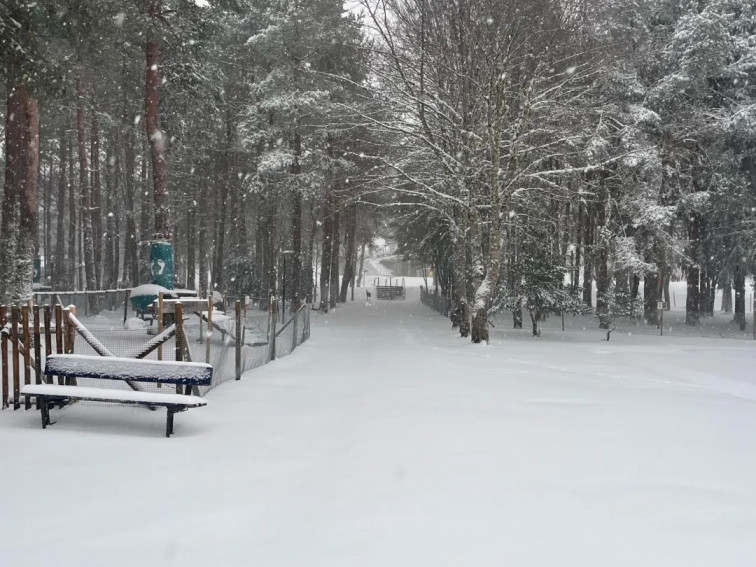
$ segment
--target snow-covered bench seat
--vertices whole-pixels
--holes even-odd
[[[203,363],[145,360],[128,358],[79,355],[51,355],[47,359],[44,373],[48,376],[56,376],[74,380],[78,378],[91,378],[126,381],[131,385],[138,382],[185,385],[188,394],[193,386],[210,385],[212,378],[212,366]],[[85,400],[154,407],[167,407],[166,438],[173,433],[174,414],[191,408],[205,406],[208,402],[199,396],[169,393],[121,390],[70,385],[37,384],[22,386],[21,393],[26,396],[35,397],[41,410],[43,428],[51,424],[49,410],[56,402],[68,402],[72,400]]]

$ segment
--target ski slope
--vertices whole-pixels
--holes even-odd
[[[209,406],[176,416],[176,436],[163,438],[164,414],[141,409],[82,406],[52,412],[58,423],[43,432],[38,412],[0,412],[0,566],[152,565],[297,567],[546,566],[748,566],[756,564],[756,386],[753,341],[617,330],[608,344],[593,327],[562,332],[552,318],[537,340],[500,318],[488,346],[471,344],[451,333],[448,321],[419,304],[417,288],[408,290],[407,301],[349,303],[327,315],[312,313],[312,339],[293,354],[209,392]]]

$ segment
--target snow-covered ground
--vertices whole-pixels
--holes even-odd
[[[559,318],[550,318],[540,339],[512,329],[508,317],[499,317],[489,346],[473,345],[451,333],[448,321],[420,304],[418,289],[409,289],[406,301],[350,302],[328,315],[312,314],[312,338],[293,354],[209,392],[209,406],[177,415],[175,437],[163,438],[164,413],[83,405],[52,412],[58,423],[43,432],[38,412],[0,412],[0,566],[252,565],[269,567],[572,566],[748,566],[756,564],[756,389],[754,341],[685,334],[674,322],[663,338],[642,326],[624,325],[606,343],[592,321],[567,318],[568,332],[562,333]]]

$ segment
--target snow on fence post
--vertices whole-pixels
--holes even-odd
[[[7,310],[5,305],[0,305],[0,357],[2,358],[0,366],[0,380],[2,380],[2,402],[0,406],[0,409],[4,409],[8,407],[9,394],[7,354],[8,349],[7,345],[8,337],[5,327],[7,320]]]
[[[236,380],[240,380],[241,376],[241,359],[242,337],[241,301],[236,299],[235,306],[236,329],[235,332],[235,345],[236,349],[235,354],[235,362]]]
[[[75,317],[76,309],[76,305],[69,305],[63,312],[64,316],[65,332],[64,338],[65,342],[65,346],[64,348],[65,354],[71,354],[74,352],[75,332],[75,327],[70,319],[69,314],[73,314]],[[75,378],[65,378],[66,385],[76,385],[76,381]]]
[[[55,306],[55,323],[56,345],[56,354],[64,354],[63,341],[63,309],[61,303],[57,303]],[[58,384],[63,386],[63,377],[59,375],[58,378]]]
[[[174,312],[176,332],[175,345],[175,361],[183,361],[183,355],[184,334],[183,323],[183,307],[181,302],[176,302],[174,306]],[[178,394],[182,393],[180,384],[176,384],[176,393]],[[189,384],[187,385],[187,393],[191,392]]]
[[[207,323],[207,331],[205,339],[206,349],[206,363],[210,364],[211,352],[212,319],[213,305],[213,294],[208,292],[208,300]]]
[[[52,353],[52,337],[51,333],[52,311],[51,306],[48,304],[44,306],[44,323],[45,345],[45,361]],[[52,377],[43,376],[47,383],[52,383]]]
[[[30,346],[31,346],[29,322],[29,304],[25,304],[21,306],[22,319],[21,317],[22,327],[23,354],[24,368],[24,385],[31,385],[31,369]],[[25,409],[27,410],[31,409],[31,400],[29,396],[25,396]]]
[[[19,364],[18,324],[20,316],[19,308],[16,304],[11,307],[11,331],[12,353],[11,363],[13,379],[13,390],[14,410],[18,410],[20,406],[20,388],[19,377],[20,373]]]
[[[158,334],[162,333],[163,329],[163,293],[162,291],[158,293],[157,323],[157,328]],[[162,361],[162,346],[158,346],[157,351],[157,359]],[[158,389],[162,386],[159,382],[158,384]]]
[[[40,305],[33,305],[33,326],[34,348],[34,358],[35,380],[36,384],[42,384],[41,359],[41,353],[42,347],[41,343],[40,320]]]

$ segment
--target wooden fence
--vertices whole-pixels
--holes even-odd
[[[22,385],[49,383],[56,378],[43,375],[44,363],[49,354],[73,353],[77,334],[100,356],[115,356],[76,316],[77,306],[47,305],[41,306],[31,302],[27,304],[7,306],[0,305],[0,410],[12,406],[15,411],[22,406],[20,391]],[[158,359],[163,358],[163,350],[169,340],[175,339],[175,346],[164,354],[168,359],[192,361],[192,356],[185,330],[185,315],[197,311],[200,316],[200,336],[204,336],[202,325],[221,332],[223,348],[235,350],[233,363],[224,368],[225,376],[219,376],[216,385],[227,379],[240,379],[243,372],[291,352],[309,338],[309,305],[301,307],[280,329],[276,330],[277,304],[275,298],[270,299],[267,338],[260,342],[250,342],[246,336],[245,307],[242,301],[235,301],[233,313],[233,332],[218,326],[212,319],[212,303],[207,300],[183,300],[164,300],[159,307],[158,333],[147,341],[137,345],[124,356],[141,359],[156,351]],[[211,341],[207,338],[199,353],[195,350],[196,361],[211,362]],[[258,364],[250,362],[243,352],[248,353],[251,348],[265,353]],[[291,340],[277,346],[276,338],[280,339],[286,329],[292,329]],[[171,315],[169,323],[163,328],[164,315]],[[28,399],[23,402],[25,409],[30,409],[31,405]],[[65,382],[62,378],[57,378],[59,385]]]

